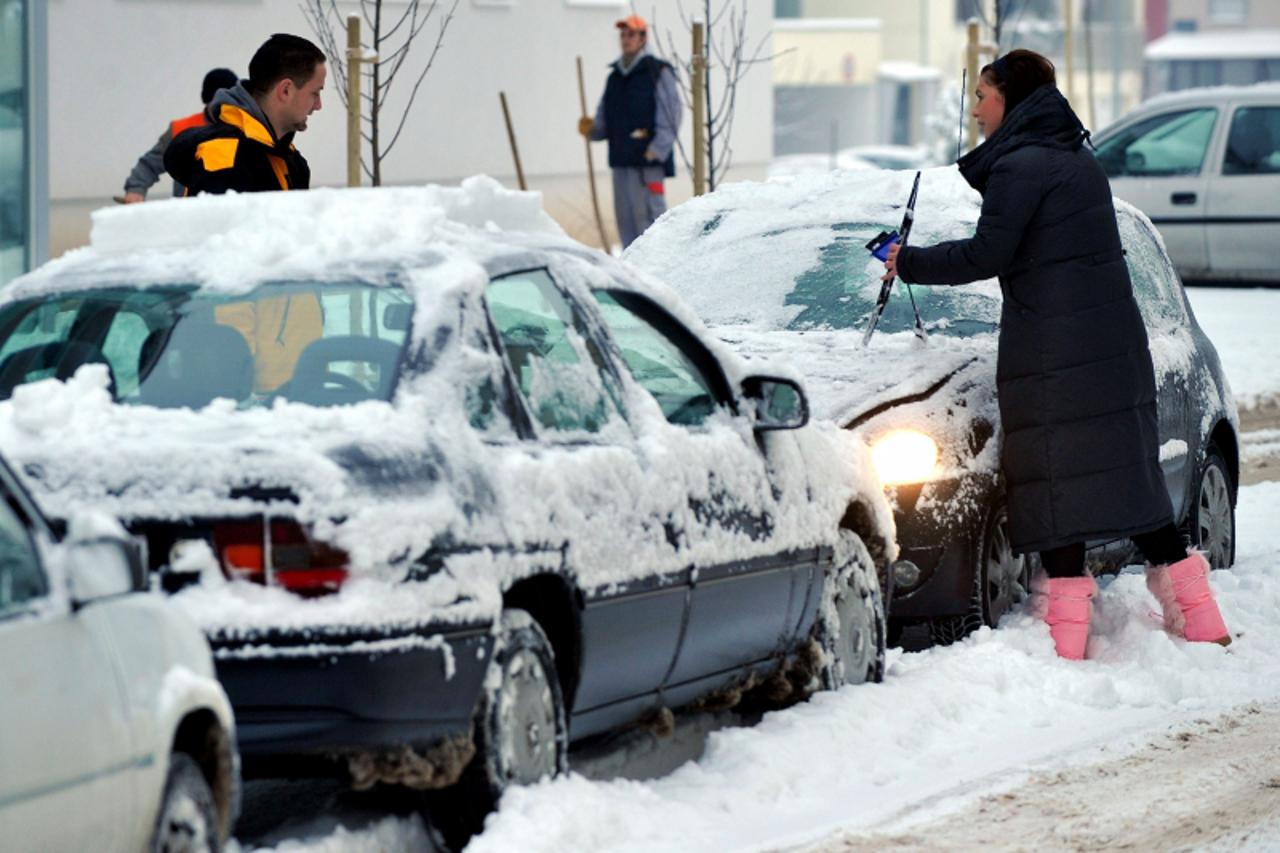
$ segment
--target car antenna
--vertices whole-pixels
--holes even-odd
[[[914,222],[914,209],[922,172],[917,170],[899,231],[882,232],[866,244],[866,248],[877,258],[882,261],[887,259],[888,251],[895,243],[905,246]],[[867,346],[890,297],[895,277],[891,276],[883,282],[874,307],[868,318],[868,324],[863,336],[862,343]],[[928,339],[909,283],[904,282],[907,286],[915,318],[914,332],[922,341]]]

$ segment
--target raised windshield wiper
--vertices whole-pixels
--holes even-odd
[[[921,176],[921,172],[917,170],[900,227],[896,232],[882,232],[867,243],[866,247],[874,256],[882,261],[886,260],[890,248],[896,243],[905,247],[914,222],[914,208]],[[862,343],[867,346],[888,302],[896,276],[891,276],[883,281],[874,307],[868,318],[868,324],[863,336]],[[907,286],[915,318],[914,332],[923,342],[928,337],[923,324],[909,283],[904,282]]]

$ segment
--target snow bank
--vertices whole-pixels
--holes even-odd
[[[245,847],[233,839],[224,847],[226,853],[319,853],[369,853],[374,850],[380,853],[409,853],[413,851],[431,851],[436,850],[421,819],[388,817],[357,830],[341,826],[309,826],[310,837],[286,840],[270,847],[263,846]]]

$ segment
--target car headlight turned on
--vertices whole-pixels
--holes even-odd
[[[887,433],[874,441],[871,450],[873,461],[882,482],[886,486],[923,482],[931,479],[936,468],[939,455],[938,445],[930,436],[916,430],[904,429]]]

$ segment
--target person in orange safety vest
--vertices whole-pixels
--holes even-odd
[[[207,124],[208,119],[203,108],[198,112],[172,121],[151,148],[139,158],[124,184],[124,195],[116,199],[123,203],[137,203],[145,200],[148,190],[157,183],[165,170],[163,161],[164,153],[172,139],[184,131]],[[204,76],[201,91],[202,104],[208,105],[219,90],[237,85],[239,78],[232,70],[225,68],[214,68]],[[185,188],[175,181],[173,196],[185,195]]]

